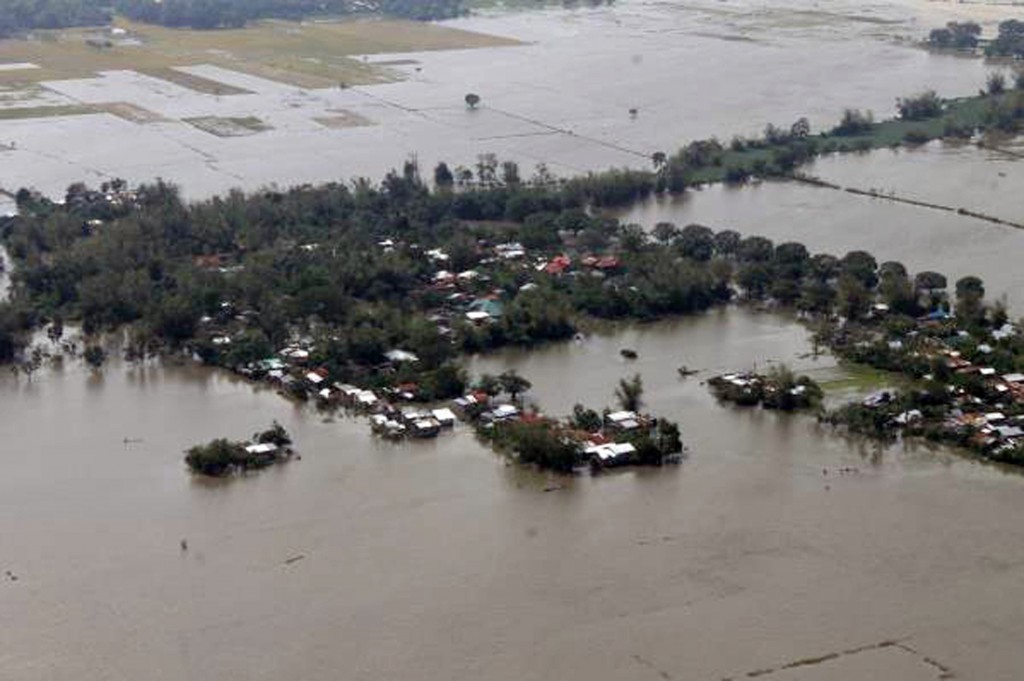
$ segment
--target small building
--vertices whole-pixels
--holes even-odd
[[[410,363],[415,363],[419,362],[419,357],[411,352],[400,349],[393,349],[384,354],[387,360],[395,364]]]
[[[584,455],[591,459],[596,461],[601,464],[607,466],[620,465],[631,461],[636,452],[636,448],[630,443],[608,443],[606,444],[593,444],[584,449]]]
[[[443,427],[453,427],[456,421],[456,416],[454,412],[447,408],[439,408],[431,411],[432,417]]]
[[[441,425],[436,419],[430,418],[426,418],[415,421],[412,425],[411,430],[411,436],[419,438],[428,438],[435,437],[440,433]]]
[[[245,446],[246,454],[261,456],[275,454],[278,452],[279,448],[276,444],[270,443],[259,443]]]
[[[621,411],[608,414],[606,420],[611,428],[622,432],[626,432],[636,430],[640,428],[640,419],[637,413],[632,411]]]

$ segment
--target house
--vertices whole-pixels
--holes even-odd
[[[520,243],[515,242],[496,245],[494,249],[497,256],[502,259],[507,260],[519,259],[525,257],[526,253],[525,249]]]
[[[431,411],[432,418],[439,423],[441,427],[453,427],[456,420],[456,416],[454,412],[447,408],[439,408]]]
[[[360,390],[356,396],[355,402],[355,406],[364,409],[371,409],[377,405],[379,401],[379,399],[373,391],[365,390]]]
[[[246,446],[245,450],[247,454],[260,456],[261,455],[266,455],[275,454],[279,448],[276,444],[270,443],[259,443]]]
[[[394,364],[411,363],[415,363],[419,362],[418,356],[411,352],[399,349],[393,349],[384,354],[388,361]]]
[[[614,465],[629,462],[636,452],[636,448],[631,443],[609,443],[605,444],[592,444],[584,449],[584,455],[593,460],[595,460],[604,465]]]
[[[559,276],[563,274],[571,267],[572,261],[568,256],[560,255],[553,258],[548,262],[541,265],[539,269],[552,276]]]
[[[503,313],[503,305],[500,301],[489,298],[480,298],[473,301],[468,307],[465,317],[476,325],[480,325],[489,322],[495,321],[501,317]]]
[[[620,431],[629,431],[638,429],[640,426],[640,418],[635,411],[625,411],[614,412],[607,415],[606,420],[611,428]]]
[[[489,415],[491,420],[495,422],[509,421],[518,419],[520,411],[515,406],[506,404],[504,405],[500,405],[491,411]]]
[[[436,419],[430,418],[426,418],[415,421],[412,425],[411,432],[412,437],[425,438],[435,437],[440,433],[441,425]]]
[[[326,371],[322,370],[309,371],[305,376],[306,381],[314,387],[319,387],[326,379]]]

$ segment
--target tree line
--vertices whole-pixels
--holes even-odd
[[[438,20],[461,16],[468,11],[463,0],[162,0],[158,3],[151,0],[7,0],[0,14],[0,37],[10,36],[20,31],[36,29],[53,29],[83,26],[108,25],[116,13],[133,20],[173,27],[204,29],[235,28],[243,26],[250,21],[269,18],[294,19],[315,16],[337,16],[369,14],[420,20]]]

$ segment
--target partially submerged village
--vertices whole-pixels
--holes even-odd
[[[181,266],[202,279],[205,312],[193,319],[195,307],[161,313],[162,333],[127,337],[126,357],[137,360],[175,348],[209,364],[227,368],[297,399],[365,415],[372,431],[389,440],[433,438],[465,421],[483,438],[520,460],[563,472],[679,460],[684,448],[678,424],[641,410],[642,387],[623,379],[616,393],[620,408],[592,411],[581,406],[571,417],[550,418],[522,399],[531,384],[514,372],[470,379],[458,356],[497,347],[584,338],[593,319],[644,321],[699,312],[731,301],[771,310],[798,312],[819,343],[842,359],[882,370],[881,384],[902,373],[903,386],[833,410],[823,410],[823,390],[813,381],[781,367],[763,375],[743,369],[706,379],[710,390],[723,401],[786,411],[815,410],[824,421],[876,438],[919,435],[965,447],[997,460],[1024,464],[1024,341],[1002,305],[986,306],[983,282],[976,277],[962,277],[951,296],[944,276],[925,271],[912,278],[899,262],[878,263],[868,252],[854,251],[841,258],[809,254],[804,246],[695,225],[659,224],[650,232],[593,214],[561,208],[559,212],[488,221],[476,217],[455,238],[432,238],[429,232],[374,232],[364,259],[380,267],[380,277],[400,277],[400,302],[374,306],[358,327],[343,329],[316,321],[325,313],[316,311],[303,321],[284,318],[268,327],[285,341],[272,350],[265,313],[247,303],[241,283],[254,256],[241,249],[193,254]],[[31,236],[47,220],[77,231],[71,240],[84,244],[111,238],[109,226],[154,202],[167,203],[167,186],[132,188],[112,182],[97,192],[76,186],[61,205],[30,193],[18,196],[24,215],[6,219],[3,228],[17,261],[33,260]],[[283,233],[267,243],[276,267],[314,273],[351,254],[336,241],[302,241]],[[460,202],[498,197],[507,203],[503,215],[525,197],[544,208],[547,187],[472,189],[459,193],[423,193],[415,170],[407,166],[404,178],[393,174],[385,182],[421,193],[411,201],[437,201],[453,207],[459,220]],[[303,188],[283,197],[253,196],[249,201],[305,200],[329,189]],[[338,302],[320,289],[316,310]],[[625,347],[620,353],[626,365],[637,353]],[[394,327],[372,328],[382,314]],[[697,372],[683,365],[678,371],[683,378]],[[52,269],[47,254],[35,266]]]
[[[599,412],[580,407],[572,417],[560,419],[546,416],[534,405],[527,406],[522,395],[532,384],[512,370],[497,376],[483,375],[471,386],[458,374],[451,375],[443,393],[465,387],[453,400],[437,400],[437,387],[425,391],[418,378],[421,360],[414,350],[398,346],[383,352],[383,361],[373,367],[371,385],[356,385],[339,379],[326,367],[317,363],[317,339],[302,335],[271,356],[232,367],[237,373],[268,385],[294,399],[314,401],[321,410],[341,409],[364,416],[375,434],[387,440],[431,439],[461,423],[469,424],[485,441],[521,460],[551,470],[566,473],[587,468],[596,470],[631,465],[657,465],[680,461],[684,448],[677,424],[640,411],[642,387],[639,377],[623,382],[617,392],[622,408]],[[623,265],[619,256],[586,254],[577,260],[563,252],[552,255],[530,250],[518,242],[480,244],[480,259],[472,269],[450,271],[451,256],[441,248],[426,248],[385,237],[376,246],[384,254],[400,249],[411,251],[429,263],[431,271],[415,295],[438,301],[426,314],[442,338],[452,338],[454,324],[468,324],[482,330],[501,321],[508,293],[493,284],[496,269],[517,271],[527,281],[517,288],[521,293],[535,290],[541,285],[534,279],[582,276],[603,279],[623,273]],[[245,328],[249,315],[229,301],[220,302],[221,314],[203,316],[200,342],[208,345],[196,358],[216,362]],[[199,257],[196,264],[229,275],[240,270],[224,256]],[[318,243],[299,244],[300,252],[311,253],[321,249]]]

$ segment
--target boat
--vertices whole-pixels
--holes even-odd
[[[687,365],[681,365],[677,370],[678,374],[682,377],[687,377],[699,373],[699,370],[694,369],[690,369]]]
[[[621,349],[620,352],[621,356],[627,359],[633,360],[638,358],[638,353],[634,350],[626,348],[628,349]]]

